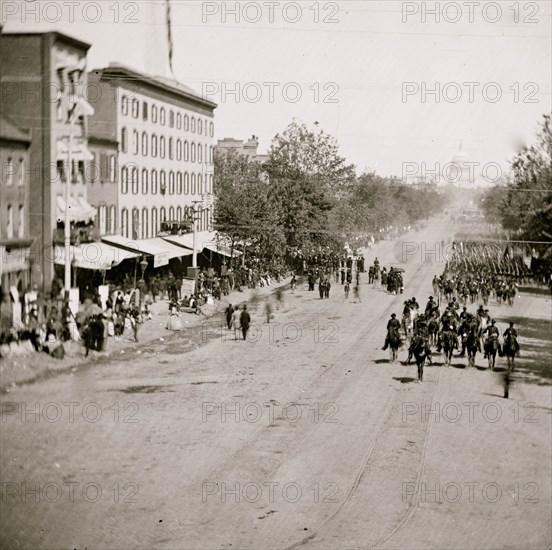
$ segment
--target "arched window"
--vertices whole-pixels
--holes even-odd
[[[203,193],[202,176],[203,175],[199,174],[197,176],[197,193],[200,195],[204,194]]]
[[[191,132],[194,133],[196,132],[196,121],[195,117],[192,116],[191,121]]]
[[[191,145],[191,161],[192,163],[196,162],[196,146],[194,142],[192,142]]]
[[[177,161],[181,161],[182,159],[182,141],[179,139],[177,139],[176,144],[176,159]]]
[[[135,165],[132,169],[132,193],[134,194],[138,194],[139,186],[138,169]]]
[[[161,125],[165,125],[165,109],[166,108],[162,107],[160,109],[160,123]]]
[[[214,126],[213,122],[210,122],[209,127],[209,133],[210,137],[213,137],[214,135]]]
[[[199,163],[202,163],[202,157],[203,159],[202,152],[202,148],[201,144],[198,144],[197,149],[197,153],[198,157],[197,159]]]
[[[204,161],[206,164],[210,162],[209,159],[209,148],[207,144],[205,144],[204,147]]]
[[[148,192],[148,172],[146,168],[142,169],[142,194],[147,196]]]
[[[161,207],[160,210],[160,222],[167,221],[166,216],[166,209],[165,207]]]
[[[156,105],[152,105],[151,112],[152,117],[152,121],[153,123],[157,123],[158,117],[158,109]]]
[[[192,173],[191,176],[191,194],[194,195],[196,194],[196,177],[195,173]]]
[[[139,213],[139,209],[137,208],[133,208],[132,211],[132,234],[131,238],[136,241],[139,237],[139,228],[140,224]]]
[[[127,238],[129,237],[129,213],[127,209],[128,208],[122,208],[121,213],[122,235]]]
[[[153,194],[157,194],[158,190],[158,174],[157,170],[153,169],[151,175],[151,193]]]
[[[169,112],[169,127],[172,128],[174,127],[174,112],[175,111],[171,110]]]
[[[160,173],[160,191],[161,195],[165,195],[166,193],[166,172],[163,170],[161,170]]]
[[[152,236],[156,238],[158,231],[158,214],[157,207],[153,207],[152,209],[151,216]]]
[[[177,129],[181,129],[182,123],[182,117],[181,113],[177,113],[176,118],[176,127]]]
[[[175,191],[175,175],[173,171],[170,171],[169,174],[169,182],[168,191],[169,195],[174,195]]]
[[[203,132],[203,121],[200,117],[198,120],[198,133],[201,135]]]
[[[189,117],[188,115],[184,115],[184,131],[189,131]]]
[[[213,146],[210,146],[209,153],[209,163],[212,164],[213,162],[213,150],[214,150]]]
[[[116,166],[116,159],[115,155],[110,155],[109,160],[109,181],[111,182],[115,182],[116,180],[116,173],[117,175]]]
[[[138,154],[139,150],[139,134],[137,130],[133,130],[133,154],[136,155]]]
[[[129,179],[128,168],[126,165],[122,167],[121,172],[122,172],[121,177],[121,190],[122,194],[127,194],[128,192],[128,181]]]
[[[173,160],[173,139],[171,136],[168,141],[168,156],[169,160]]]
[[[176,194],[178,195],[182,195],[182,172],[178,171],[177,173],[176,182]]]
[[[188,141],[184,141],[184,161],[187,162],[189,161],[189,145]]]
[[[145,206],[142,210],[142,238],[146,239],[147,238],[149,237],[149,221],[148,210]]]
[[[113,234],[117,232],[117,210],[115,205],[111,205],[113,206],[110,206],[109,225],[108,233]]]
[[[159,141],[160,145],[159,150],[160,148],[160,158],[164,159],[165,157],[165,137],[163,136],[161,136]]]
[[[97,218],[98,216],[97,225],[100,230],[100,234],[103,234],[102,235],[106,233],[106,217],[107,211],[106,213],[107,208],[104,202],[98,207],[98,211]]]
[[[128,114],[128,98],[125,94],[124,96],[123,94],[121,102],[122,115],[127,116]]]
[[[133,99],[132,102],[132,117],[134,118],[138,118],[139,114],[139,102],[137,99]]]
[[[147,156],[148,154],[148,139],[147,134],[146,132],[142,132],[142,154],[143,156]]]
[[[175,207],[171,206],[169,208],[169,221],[174,221],[175,219],[175,215],[174,208]]]
[[[152,134],[151,139],[151,153],[153,158],[157,157],[158,147],[158,139],[156,134]]]
[[[184,195],[188,195],[190,192],[190,191],[189,172],[184,172],[184,191],[183,189]]]
[[[182,219],[182,209],[179,205],[176,209],[176,220],[181,221]]]
[[[121,151],[124,153],[128,152],[127,151],[127,130],[124,126],[121,130]]]

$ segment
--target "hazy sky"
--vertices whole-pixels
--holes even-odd
[[[451,161],[461,139],[465,153],[472,162],[506,164],[521,144],[530,142],[539,118],[551,108],[552,51],[550,2],[395,2],[391,1],[205,2],[171,0],[174,47],[174,71],[177,78],[219,104],[216,113],[216,137],[248,138],[252,134],[259,136],[263,153],[272,137],[296,117],[311,125],[317,120],[325,131],[337,137],[342,153],[361,170],[369,167],[384,175],[401,175],[404,162],[427,163],[428,168]],[[89,69],[117,61],[144,71],[168,74],[164,0],[127,2],[111,0],[70,2],[2,1],[5,31],[57,29],[94,44],[89,52]],[[422,95],[422,88],[433,89],[440,82],[439,103],[434,94]],[[440,4],[439,23],[431,11]],[[240,22],[231,11],[238,5]],[[228,92],[237,89],[238,97]]]

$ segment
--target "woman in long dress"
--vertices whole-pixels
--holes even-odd
[[[169,317],[167,325],[167,329],[173,331],[178,331],[182,330],[182,322],[177,308],[174,304],[170,311]]]

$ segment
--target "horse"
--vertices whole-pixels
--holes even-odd
[[[516,339],[511,334],[507,334],[504,338],[503,353],[507,359],[508,371],[513,373],[514,367],[514,357],[518,354],[519,350],[519,345]]]
[[[429,341],[431,346],[436,346],[438,337],[439,325],[439,320],[436,316],[432,316],[429,321],[428,325],[429,337]]]
[[[390,350],[391,361],[394,362],[396,361],[398,354],[398,349],[402,344],[400,334],[398,330],[392,327],[388,331],[387,340]]]
[[[444,362],[446,366],[450,366],[453,354],[453,350],[458,348],[458,341],[455,333],[452,330],[448,330],[441,333],[440,338],[440,345],[442,345],[444,354]]]
[[[428,356],[427,349],[427,344],[422,337],[416,337],[413,341],[411,349],[416,361],[418,372],[418,380],[421,381],[423,380],[423,368],[426,360]]]
[[[476,327],[471,327],[469,333],[465,337],[465,344],[468,355],[468,367],[475,367],[475,359],[477,351],[480,351],[480,342],[477,333]]]
[[[500,348],[499,344],[498,335],[496,334],[491,334],[487,339],[484,346],[484,349],[487,356],[490,370],[494,370],[497,351],[498,353]]]

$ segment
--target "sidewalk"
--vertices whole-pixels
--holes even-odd
[[[261,298],[271,294],[277,289],[289,285],[290,277],[285,277],[282,282],[255,289],[242,288],[242,292],[235,290],[212,305],[205,304],[202,308],[204,315],[198,315],[190,313],[181,313],[183,332],[174,332],[166,329],[169,313],[169,300],[159,300],[151,306],[153,320],[145,321],[140,327],[138,335],[139,343],[134,342],[134,335],[125,333],[117,343],[112,336],[108,338],[106,352],[91,352],[86,358],[84,346],[79,342],[64,342],[65,358],[56,359],[45,353],[36,352],[27,344],[21,346],[18,352],[0,360],[0,392],[9,392],[9,389],[19,384],[31,383],[63,372],[75,372],[78,368],[92,363],[99,358],[116,360],[117,356],[139,349],[155,341],[179,340],[188,328],[200,326],[205,320],[223,312],[230,303],[234,305],[249,302],[255,298]]]

